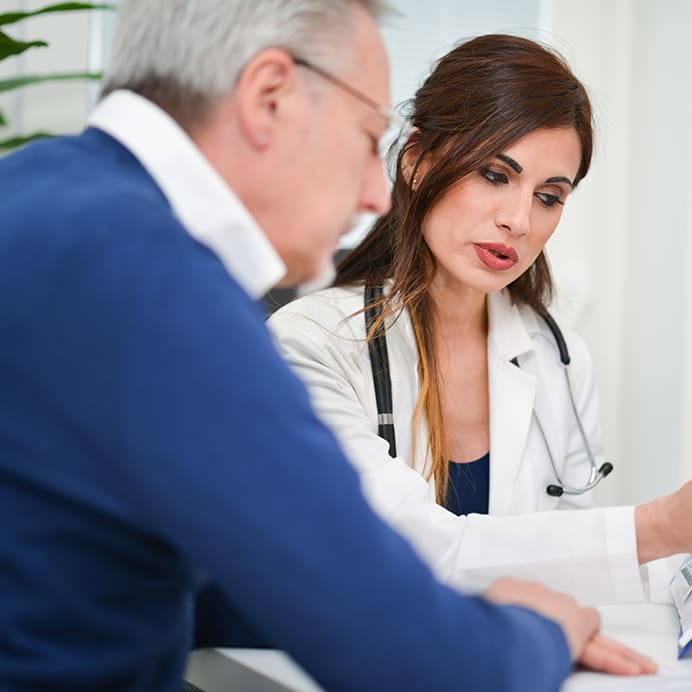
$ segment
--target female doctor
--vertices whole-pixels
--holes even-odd
[[[316,409],[332,428],[361,474],[364,493],[377,511],[410,540],[443,580],[465,590],[478,591],[503,574],[537,580],[589,603],[638,602],[646,596],[639,563],[692,548],[692,541],[675,543],[659,536],[663,520],[673,520],[681,498],[667,499],[668,505],[568,511],[592,506],[589,488],[610,470],[603,466],[597,395],[590,357],[582,340],[569,331],[554,333],[545,319],[553,285],[543,247],[556,228],[568,199],[589,168],[592,152],[592,109],[585,89],[558,55],[534,42],[513,36],[486,35],[461,44],[441,59],[412,102],[412,133],[398,155],[390,210],[340,266],[334,287],[292,302],[269,320],[280,349],[308,386]],[[373,376],[388,376],[393,409],[378,407]],[[371,362],[370,348],[385,341],[389,365],[376,349]],[[570,360],[567,378],[561,354]]]

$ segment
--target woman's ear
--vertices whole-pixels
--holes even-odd
[[[421,159],[420,150],[416,145],[407,146],[402,157],[401,171],[403,178],[412,189],[416,189],[425,175],[428,167],[426,158]]]

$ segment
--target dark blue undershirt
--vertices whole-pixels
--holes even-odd
[[[489,505],[489,452],[478,460],[466,463],[449,462],[449,482],[445,507],[456,515],[461,515],[473,513],[487,514]]]

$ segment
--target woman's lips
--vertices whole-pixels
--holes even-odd
[[[514,249],[501,243],[475,243],[474,248],[480,260],[489,268],[493,270],[500,271],[507,270],[516,264],[518,260],[518,255]]]

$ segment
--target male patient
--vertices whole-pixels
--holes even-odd
[[[501,581],[483,598],[464,597],[439,584],[401,538],[374,516],[360,494],[357,478],[329,431],[315,418],[303,387],[280,360],[268,336],[257,301],[272,285],[298,283],[314,276],[357,211],[382,212],[388,208],[388,193],[376,144],[388,120],[374,104],[389,105],[387,59],[375,21],[385,9],[375,0],[121,0],[118,32],[106,92],[84,133],[30,146],[0,161],[0,536],[0,686],[1,690],[177,691],[190,642],[193,594],[212,579],[251,630],[287,651],[328,690],[557,690],[575,660],[612,672],[643,670],[639,657],[599,637],[597,613],[536,585]],[[331,73],[367,98],[333,83]]]

